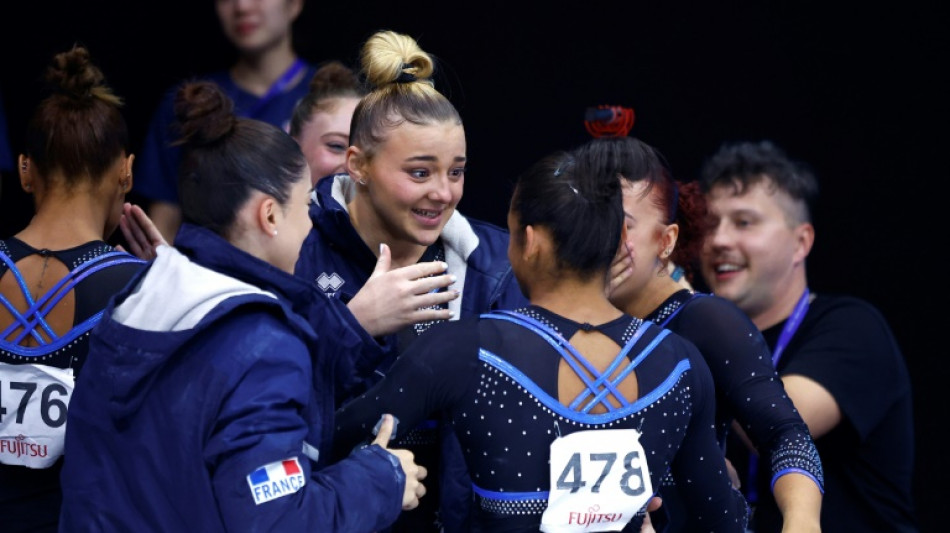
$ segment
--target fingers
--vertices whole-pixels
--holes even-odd
[[[440,261],[431,261],[427,262],[422,262],[395,269],[400,271],[406,279],[414,280],[419,279],[428,279],[432,277],[439,277],[438,275],[443,274],[447,271],[448,267],[447,263]]]
[[[168,245],[160,231],[151,219],[139,205],[129,204],[128,211],[135,223],[139,231],[144,237],[144,241],[154,248],[162,244]]]
[[[412,453],[405,450],[389,450],[399,457],[402,467],[406,477],[406,484],[404,488],[403,503],[403,510],[409,510],[419,506],[419,500],[426,494],[427,490],[425,486],[421,481],[427,477],[427,472],[426,468],[414,462]]]
[[[381,243],[379,253],[378,259],[370,278],[377,277],[389,271],[391,266],[391,251],[387,244]]]
[[[391,414],[384,414],[381,419],[379,429],[373,442],[373,444],[377,444],[383,448],[387,448],[394,426],[393,418]]]

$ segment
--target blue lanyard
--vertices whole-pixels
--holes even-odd
[[[772,356],[773,365],[776,369],[782,354],[797,330],[800,326],[809,306],[810,292],[806,286],[803,293],[785,324],[778,340]],[[746,492],[747,500],[751,503],[757,503],[758,499],[757,489],[755,481],[757,473],[758,465],[755,454],[750,454],[746,483]]]
[[[772,356],[773,367],[777,367],[779,361],[784,350],[791,340],[794,334],[800,326],[804,316],[809,306],[810,290],[806,287],[804,291],[792,313],[787,320],[778,340]]]
[[[258,112],[271,100],[277,95],[286,91],[293,80],[305,66],[305,63],[298,57],[285,73],[273,83],[266,93],[258,101],[254,108],[246,115],[251,118],[255,118]]]

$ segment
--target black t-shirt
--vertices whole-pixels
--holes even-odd
[[[911,492],[914,461],[914,437],[911,384],[905,361],[889,326],[879,311],[867,302],[848,296],[819,294],[811,303],[801,324],[782,354],[777,367],[780,375],[800,375],[816,381],[833,395],[842,413],[842,423],[816,441],[826,477],[821,519],[823,531],[863,531],[899,532],[918,531]],[[759,500],[753,519],[756,533],[781,531],[781,517],[768,486],[768,465],[763,457],[758,466],[757,492]],[[785,322],[762,332],[773,351]]]

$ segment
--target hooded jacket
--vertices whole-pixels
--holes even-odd
[[[336,338],[318,337],[308,321],[333,317],[336,310],[306,283],[238,249],[210,231],[185,224],[176,238],[176,248],[160,247],[155,261],[111,301],[106,313],[91,335],[89,357],[68,412],[65,461],[62,477],[64,497],[60,531],[373,531],[393,522],[400,512],[405,478],[397,458],[377,445],[364,446],[336,464],[328,465],[337,374],[350,371],[349,355],[339,348],[349,334],[338,330]]]
[[[353,182],[347,174],[338,174],[321,178],[313,192],[310,212],[313,228],[306,239],[295,269],[297,276],[314,284],[328,296],[347,302],[363,287],[375,268],[377,257],[364,242],[351,223],[346,205],[354,193]],[[471,316],[497,309],[514,309],[527,305],[527,300],[521,292],[510,266],[507,255],[509,237],[506,231],[492,224],[467,218],[455,211],[443,229],[441,236],[448,268],[447,272],[456,276],[456,287],[462,287],[460,297],[448,303],[454,321],[461,317]],[[397,349],[396,334],[377,339],[390,354],[377,362],[376,373],[384,373],[395,359]]]

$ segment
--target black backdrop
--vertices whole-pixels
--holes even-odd
[[[315,62],[334,57],[354,63],[361,42],[378,28],[409,33],[440,62],[436,85],[458,106],[466,126],[469,162],[462,213],[503,225],[510,181],[538,157],[555,149],[572,147],[588,138],[582,122],[586,107],[621,104],[637,111],[633,134],[661,149],[681,180],[695,177],[702,162],[722,141],[770,138],[814,167],[822,182],[822,200],[816,215],[817,241],[808,266],[813,291],[850,292],[874,302],[890,320],[910,367],[915,389],[918,460],[916,494],[923,531],[937,531],[937,517],[948,491],[940,484],[949,474],[946,456],[938,446],[948,403],[939,392],[946,349],[935,333],[948,317],[937,300],[943,291],[938,256],[947,242],[940,214],[948,172],[938,154],[946,144],[947,86],[940,72],[947,69],[946,19],[922,1],[831,7],[831,2],[602,2],[432,2],[354,1],[337,3],[309,1],[294,31],[301,55]],[[77,42],[87,45],[117,92],[126,98],[126,114],[136,146],[163,91],[179,79],[229,64],[233,55],[217,24],[211,2],[172,0],[156,2],[74,0],[53,2],[4,2],[0,10],[0,82],[15,150],[19,150],[27,114],[36,102],[38,80],[50,56]],[[0,207],[0,234],[9,235],[28,221],[30,205],[13,176],[4,176]]]

